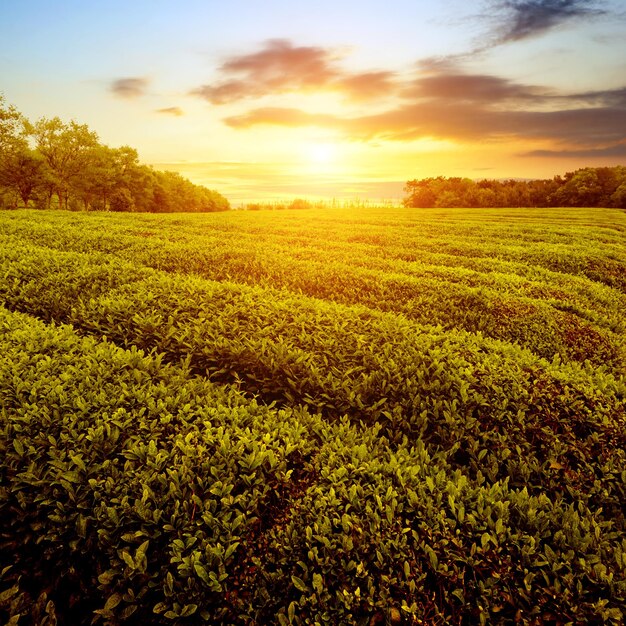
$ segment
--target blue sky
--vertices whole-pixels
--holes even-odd
[[[0,1],[0,92],[30,119],[58,116],[88,124],[109,146],[128,144],[138,149],[143,161],[182,172],[193,180],[221,190],[234,201],[302,196],[383,197],[400,193],[403,180],[435,175],[482,177],[547,177],[584,166],[626,163],[626,8],[621,2],[572,0],[505,0],[433,2],[390,0],[386,2],[185,1],[93,2]]]

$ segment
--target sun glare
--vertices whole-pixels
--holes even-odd
[[[304,149],[304,155],[307,161],[311,164],[319,166],[330,165],[336,160],[337,154],[337,149],[335,145],[330,143],[313,143],[305,145]]]

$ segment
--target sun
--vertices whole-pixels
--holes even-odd
[[[306,146],[305,149],[306,156],[309,161],[318,165],[322,165],[334,161],[337,153],[337,149],[335,145],[331,143],[311,143]]]
[[[309,143],[303,146],[303,155],[308,163],[314,166],[326,166],[331,165],[337,160],[337,148],[335,144],[326,142],[317,142],[313,143]]]
[[[327,180],[334,177],[348,175],[350,164],[354,162],[353,153],[346,142],[329,137],[307,137],[293,144],[295,160],[291,165],[292,171],[297,172],[304,176]]]

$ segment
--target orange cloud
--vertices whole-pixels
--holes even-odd
[[[415,80],[404,94],[414,98],[429,98],[460,101],[489,102],[509,100],[528,100],[545,98],[549,95],[540,88],[516,83],[496,76],[486,75],[475,75],[465,74],[453,69],[449,70],[430,73]]]
[[[340,79],[335,82],[335,86],[341,91],[345,92],[348,96],[355,100],[366,100],[376,98],[394,91],[397,89],[397,85],[394,73],[387,71],[374,71],[350,75],[346,74]]]
[[[338,55],[332,50],[319,47],[295,46],[286,39],[268,40],[259,52],[232,57],[222,64],[220,70],[225,79],[215,84],[203,85],[191,91],[191,95],[197,95],[216,105],[226,104],[247,98],[291,92],[304,92],[316,90],[329,90],[342,92],[348,97],[361,100],[373,98],[388,93],[394,86],[392,72],[384,71],[360,73],[352,73],[344,71],[337,65]]]
[[[172,106],[174,107],[169,107],[157,109],[155,112],[167,115],[178,116],[183,116],[184,112],[181,107],[176,106]]]
[[[256,53],[234,56],[221,65],[223,81],[197,88],[193,93],[215,104],[223,104],[266,95],[290,92],[336,91],[356,101],[392,95],[396,97],[396,105],[385,111],[365,115],[354,112],[342,114],[283,107],[259,107],[223,120],[231,128],[244,129],[259,125],[272,125],[292,128],[314,126],[332,129],[353,140],[372,140],[411,141],[419,139],[440,139],[460,142],[532,140],[551,141],[554,145],[550,150],[621,155],[621,148],[613,148],[626,142],[626,87],[610,90],[565,94],[540,86],[529,85],[489,74],[472,74],[462,71],[453,58],[423,60],[419,63],[417,76],[404,78],[392,71],[348,72],[339,67],[339,58],[332,50],[320,47],[297,46],[283,39],[269,41]],[[520,36],[549,27],[568,16],[551,0],[540,0],[536,13],[528,2],[514,2],[519,20],[526,14],[534,20],[526,32],[519,26]],[[584,2],[572,2],[569,8],[578,16],[585,14]],[[540,3],[547,13],[544,20],[538,7]]]
[[[251,111],[245,114],[236,116],[229,117],[224,120],[226,124],[234,128],[247,128],[256,125],[272,125],[292,127],[315,126],[331,127],[333,126],[342,125],[342,120],[332,115],[324,114],[311,114],[295,108],[275,107],[263,107]]]

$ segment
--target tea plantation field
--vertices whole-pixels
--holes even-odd
[[[31,624],[399,625],[404,624],[622,624],[626,610],[626,212],[606,209],[435,209],[364,208],[170,215],[8,211],[0,214],[0,623]]]

